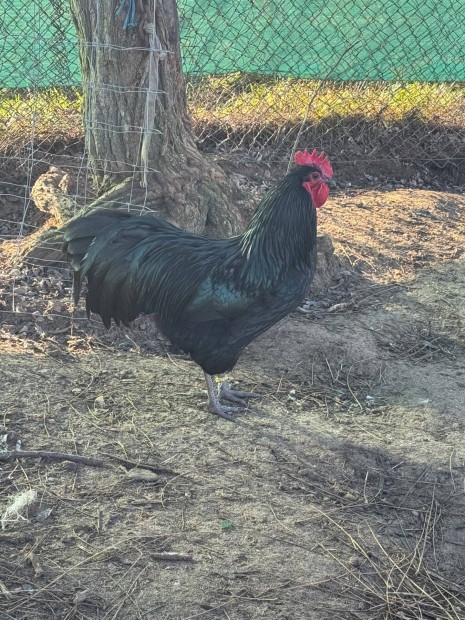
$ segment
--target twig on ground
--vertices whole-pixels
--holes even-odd
[[[174,552],[159,552],[155,553],[151,553],[150,556],[151,558],[156,560],[181,561],[189,561],[193,563],[194,559],[191,555],[182,554]]]
[[[132,461],[124,458],[111,455],[103,453],[103,457],[104,456],[111,460],[132,468],[135,467],[142,469],[146,469],[155,473],[174,475],[176,476],[180,474],[174,470],[136,461]]]
[[[0,452],[0,462],[6,462],[28,458],[42,458],[57,461],[68,461],[94,467],[109,467],[115,463],[118,463],[132,468],[137,467],[143,469],[147,469],[156,473],[161,473],[175,475],[178,473],[172,470],[121,458],[116,456],[105,454],[105,459],[80,455],[58,452],[54,452],[38,450],[27,451],[19,450]]]
[[[44,458],[52,460],[67,460],[72,462],[79,463],[95,467],[103,467],[109,464],[104,460],[93,457],[57,452],[41,451],[43,450],[31,451],[15,450],[13,451],[0,452],[0,461],[5,462],[27,458]]]

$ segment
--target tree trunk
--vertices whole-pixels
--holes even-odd
[[[122,15],[116,15],[117,2],[113,0],[70,0],[71,10],[79,39],[81,71],[84,95],[84,115],[87,154],[101,204],[126,204],[151,210],[197,233],[229,235],[236,233],[242,224],[235,202],[237,195],[232,184],[219,167],[197,151],[187,111],[181,61],[178,18],[175,0],[139,0],[136,4],[135,26],[123,29],[128,3],[123,3]]]

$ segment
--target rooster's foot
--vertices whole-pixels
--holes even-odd
[[[218,389],[218,399],[224,399],[244,405],[244,399],[253,398],[258,398],[261,396],[259,394],[252,392],[245,391],[235,390],[231,388],[231,384],[227,382],[222,382]]]
[[[232,390],[229,384],[224,382],[219,385],[217,390],[215,386],[213,378],[210,374],[204,373],[208,392],[208,406],[211,411],[223,418],[232,421],[236,420],[228,414],[235,413],[246,408],[243,398],[258,397],[259,395],[249,392],[244,392]],[[221,404],[220,399],[221,397],[240,404],[241,406],[236,407],[230,406],[225,406]]]
[[[236,413],[240,411],[244,410],[244,406],[240,407],[224,406],[217,400],[213,401],[209,398],[208,405],[210,411],[218,415],[223,418],[233,422],[236,422],[235,418],[229,415],[231,413]]]

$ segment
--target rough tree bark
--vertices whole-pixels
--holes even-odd
[[[124,29],[125,9],[121,15],[116,15],[117,3],[113,0],[69,0],[78,37],[84,97],[84,114],[87,152],[100,203],[123,203],[150,209],[186,228],[198,233],[229,235],[237,233],[242,224],[239,212],[235,205],[235,189],[221,169],[197,150],[187,111],[181,61],[178,18],[175,0],[139,0],[136,4],[136,26]]]

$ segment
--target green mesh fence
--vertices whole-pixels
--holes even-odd
[[[182,43],[186,72],[206,74],[239,71],[273,74],[304,78],[337,80],[440,81],[465,81],[465,20],[459,17],[465,14],[465,0],[428,0],[354,0],[350,2],[339,0],[239,0],[235,2],[186,0],[178,2],[182,19]]]
[[[178,0],[183,64],[187,79],[187,98],[199,147],[205,150],[243,150],[256,159],[267,149],[267,158],[286,158],[295,141],[324,148],[339,161],[362,161],[377,167],[379,161],[406,162],[463,170],[465,146],[465,0],[317,0]],[[0,153],[40,144],[49,149],[83,138],[79,89],[66,88],[80,85],[76,37],[66,0],[0,0]],[[121,27],[130,1],[126,0],[120,19]],[[136,21],[140,19],[140,2],[135,0]],[[103,4],[115,10],[121,0]],[[49,155],[41,154],[45,163]]]
[[[184,68],[189,75],[222,74],[238,71],[314,79],[408,81],[465,81],[465,18],[465,0],[355,0],[348,2],[341,0],[238,0],[231,2],[220,0],[179,0]],[[60,86],[76,84],[80,81],[75,37],[66,2],[62,0],[37,0],[29,2],[22,0],[3,1],[3,14],[0,18],[0,84],[7,88]]]
[[[0,19],[0,88],[25,88],[75,85],[80,82],[76,38],[67,3],[62,0],[32,0],[28,2],[21,0],[2,0]]]

